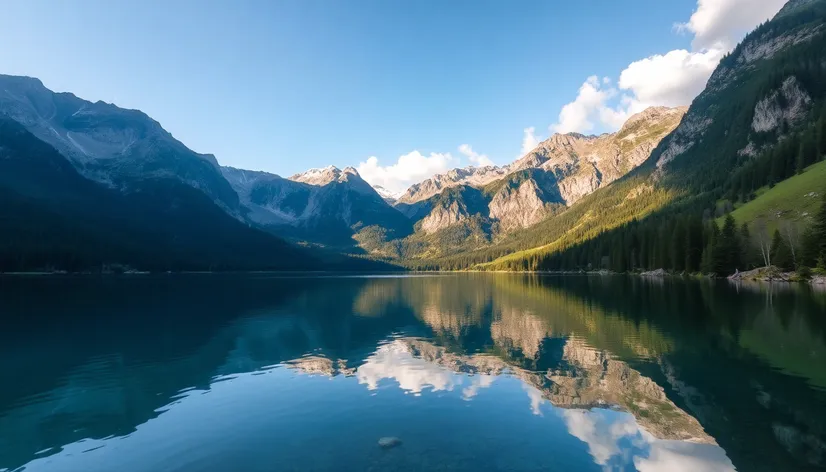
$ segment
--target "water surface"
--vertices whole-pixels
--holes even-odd
[[[441,470],[680,471],[818,470],[826,465],[826,294],[802,285],[733,285],[723,282],[642,279],[633,277],[561,277],[512,274],[467,274],[418,277],[376,277],[186,276],[119,278],[0,278],[0,380],[0,471],[290,471]],[[398,437],[402,444],[387,450],[377,446],[381,437]]]

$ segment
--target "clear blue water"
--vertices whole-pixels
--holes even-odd
[[[734,285],[724,282],[638,279],[633,277],[560,277],[508,274],[468,274],[419,277],[359,277],[197,276],[114,278],[0,278],[0,380],[0,471],[238,471],[533,470],[586,471],[816,470],[826,466],[826,294],[801,285]],[[377,442],[386,437],[398,438],[400,445],[383,449]]]

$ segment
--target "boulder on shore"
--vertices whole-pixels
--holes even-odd
[[[739,272],[739,271],[732,275],[728,276],[728,279],[736,281],[741,280],[764,281],[785,281],[787,282],[793,280],[796,274],[793,272],[784,272],[780,269],[774,266],[768,266],[754,269],[749,271]]]
[[[660,268],[652,271],[642,272],[640,275],[644,277],[663,277],[667,275],[668,275],[666,271],[664,269]]]

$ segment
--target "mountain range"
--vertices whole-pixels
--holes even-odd
[[[265,172],[221,166],[213,155],[194,153],[143,112],[48,90],[37,78],[0,76],[0,190],[5,196],[3,230],[12,237],[4,240],[1,271],[51,267],[71,269],[117,263],[154,270],[229,268],[308,269],[331,266],[329,256],[339,253],[363,257],[334,256],[339,264],[370,264],[366,257],[419,268],[483,267],[525,268],[526,260],[535,268],[540,259],[703,194],[718,197],[731,186],[731,178],[816,120],[822,103],[823,40],[826,29],[824,0],[793,0],[771,21],[759,27],[721,62],[704,91],[690,107],[651,107],[629,118],[619,131],[598,136],[555,134],[507,166],[466,167],[428,178],[399,195],[367,183],[353,167],[313,169],[287,178]]]

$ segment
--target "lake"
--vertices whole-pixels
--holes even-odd
[[[0,278],[0,471],[356,471],[435,470],[684,471],[817,470],[826,466],[826,293],[806,285],[756,284],[617,276],[550,276],[523,274],[441,274],[424,276],[338,276],[208,275],[132,277]]]

